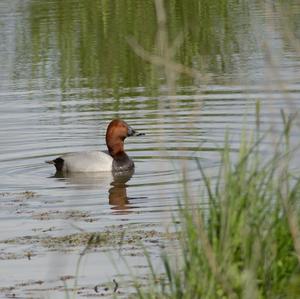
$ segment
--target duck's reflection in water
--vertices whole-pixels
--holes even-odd
[[[126,184],[132,177],[134,173],[134,169],[132,170],[113,174],[109,172],[97,173],[69,173],[57,172],[54,176],[55,178],[64,180],[66,183],[71,185],[78,190],[93,190],[101,188],[105,188],[108,192],[108,196],[109,204],[113,207],[110,209],[124,213],[128,213],[130,208],[132,208],[129,203],[129,198],[127,195],[127,189],[128,185]]]
[[[66,184],[71,185],[76,189],[79,190],[95,190],[101,188],[107,188],[111,185],[110,184],[113,179],[112,174],[109,172],[73,172],[69,173],[61,172],[56,172],[54,176],[56,178],[60,180],[60,179],[66,182]]]
[[[129,199],[127,195],[127,187],[129,187],[125,184],[130,180],[134,173],[134,169],[132,169],[132,170],[124,172],[118,173],[114,173],[113,176],[113,180],[111,183],[111,187],[108,192],[109,192],[109,204],[113,206],[112,209],[114,210],[126,212],[130,207],[129,206]]]

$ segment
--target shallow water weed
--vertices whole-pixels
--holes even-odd
[[[164,276],[158,282],[156,273],[152,272],[150,288],[142,288],[137,285],[136,289],[138,298],[296,298],[299,294],[300,271],[299,264],[300,257],[299,244],[299,207],[297,203],[300,193],[300,179],[291,173],[289,165],[291,158],[291,150],[288,144],[288,137],[292,121],[284,122],[284,132],[275,147],[274,153],[268,158],[259,150],[261,139],[256,133],[256,140],[252,141],[245,137],[241,144],[239,154],[233,161],[228,141],[225,143],[219,175],[215,182],[206,176],[199,160],[196,160],[205,185],[205,192],[208,198],[207,208],[200,207],[191,209],[188,188],[185,188],[185,203],[180,206],[181,223],[177,230],[180,237],[180,262],[175,261],[165,252],[162,257]]]

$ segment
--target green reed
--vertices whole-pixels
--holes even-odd
[[[200,206],[191,208],[191,200],[188,193],[188,183],[185,184],[185,203],[180,205],[180,224],[177,228],[180,244],[179,252],[175,262],[172,253],[162,255],[163,269],[163,275],[156,274],[151,265],[152,274],[149,280],[149,287],[143,288],[136,284],[137,298],[280,298],[299,298],[300,290],[300,273],[299,265],[300,257],[299,206],[297,202],[300,197],[300,178],[290,173],[291,147],[289,143],[289,136],[292,122],[292,118],[286,118],[283,113],[284,125],[284,132],[274,147],[274,153],[267,158],[262,152],[260,148],[265,137],[258,133],[251,138],[242,138],[238,157],[233,161],[229,144],[226,140],[221,156],[221,164],[217,180],[212,181],[205,173],[199,160],[196,161],[202,176],[205,186],[205,193],[208,198],[207,209]]]

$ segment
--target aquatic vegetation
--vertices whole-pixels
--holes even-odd
[[[141,227],[133,224],[128,226],[118,225],[112,225],[101,231],[92,232],[82,231],[76,233],[68,234],[61,236],[44,235],[28,236],[17,237],[15,238],[3,240],[0,243],[7,244],[23,245],[34,244],[39,244],[48,249],[57,249],[67,251],[76,250],[81,247],[89,249],[92,248],[101,248],[105,251],[109,251],[112,247],[123,249],[126,245],[130,246],[130,249],[135,248],[141,248],[142,242],[159,243],[164,241],[162,240],[173,240],[177,238],[177,234],[170,232],[162,232],[155,230],[153,225],[144,225]]]
[[[154,271],[150,261],[151,276],[149,280],[151,286],[145,290],[136,282],[137,298],[296,298],[299,293],[300,271],[299,265],[300,255],[299,205],[297,201],[300,195],[300,180],[291,170],[292,148],[289,143],[289,136],[291,128],[292,118],[287,118],[283,113],[284,123],[284,132],[276,143],[273,154],[269,156],[263,153],[260,148],[261,141],[266,137],[261,137],[257,133],[255,138],[244,138],[240,146],[239,156],[233,159],[230,150],[229,142],[226,141],[218,177],[216,181],[211,180],[202,168],[200,161],[196,160],[205,185],[205,194],[208,199],[207,209],[199,205],[191,210],[188,186],[185,186],[185,203],[180,205],[180,212],[181,222],[176,226],[180,239],[180,254],[175,260],[167,253],[162,253],[162,260],[164,267],[164,277]]]

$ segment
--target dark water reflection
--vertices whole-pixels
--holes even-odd
[[[109,204],[113,206],[112,209],[118,211],[122,211],[126,213],[129,208],[130,208],[129,204],[130,204],[129,198],[127,194],[127,189],[128,185],[127,184],[132,177],[134,173],[134,169],[126,172],[113,174],[113,180],[111,183],[111,187],[108,192],[109,194]]]
[[[133,170],[122,172],[110,174],[109,172],[97,173],[92,172],[88,173],[72,173],[56,172],[53,177],[58,179],[59,181],[63,181],[67,184],[72,186],[74,189],[83,190],[99,190],[109,185],[107,193],[108,202],[112,210],[120,211],[124,214],[129,213],[129,208],[138,208],[138,206],[130,207],[130,198],[127,194],[127,184],[130,180],[134,174],[134,168]]]
[[[156,13],[153,1],[59,0],[18,0],[14,1],[2,0],[0,4],[0,171],[0,229],[1,241],[14,238],[43,236],[52,237],[83,231],[102,231],[111,226],[135,224],[140,226],[151,224],[159,228],[172,224],[172,216],[176,214],[178,200],[182,200],[183,183],[186,179],[192,200],[207,205],[207,199],[201,195],[203,183],[195,159],[199,159],[207,175],[213,178],[218,169],[226,131],[230,132],[229,140],[233,152],[237,152],[243,130],[248,132],[256,126],[256,103],[261,102],[261,131],[271,131],[269,139],[265,140],[264,147],[271,148],[282,123],[280,110],[297,113],[300,107],[300,56],[298,43],[300,34],[300,4],[297,0],[276,1],[193,1],[165,1],[168,22],[167,26],[170,44],[180,40],[174,55],[174,61],[196,69],[207,76],[202,81],[180,74],[176,79],[176,93],[169,94],[164,68],[153,65],[137,56],[126,40],[131,36],[147,51],[158,56],[162,50],[158,45]],[[126,151],[136,164],[135,173],[120,177],[104,174],[62,176],[54,174],[54,169],[43,162],[64,153],[85,150],[106,150],[105,139],[106,125],[115,117],[121,117],[146,136],[126,141]],[[0,287],[16,286],[25,281],[45,279],[45,269],[53,267],[49,252],[36,241],[12,245],[0,245],[0,267],[7,274],[1,282]],[[98,256],[88,265],[89,273],[82,278],[96,283],[113,275],[110,263]],[[72,266],[77,257],[77,251],[68,267],[53,270],[56,287],[59,274],[74,274]],[[299,144],[299,125],[292,133],[292,144]],[[29,251],[36,255],[29,264],[23,253]],[[100,271],[96,266],[99,259],[107,271]],[[50,296],[57,298],[66,296],[63,291]],[[16,292],[21,297],[26,297],[22,291]],[[14,253],[19,259],[9,259]]]

